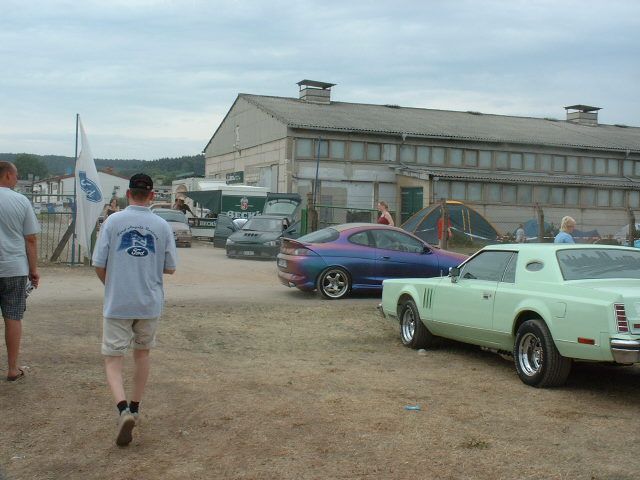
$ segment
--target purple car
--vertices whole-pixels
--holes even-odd
[[[350,291],[363,290],[382,290],[382,281],[386,279],[429,277],[447,275],[450,267],[458,266],[467,256],[442,250],[428,244],[417,237],[399,228],[383,225],[350,223],[325,228],[296,239],[283,239],[280,251],[277,257],[278,277],[284,285],[307,291],[318,290],[326,299],[343,299]]]

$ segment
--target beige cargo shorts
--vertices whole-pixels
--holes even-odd
[[[159,322],[159,318],[147,319],[127,319],[107,318],[105,317],[103,321],[103,331],[101,353],[106,356],[123,356],[131,345],[134,349],[147,350],[155,346],[155,341],[156,333]]]

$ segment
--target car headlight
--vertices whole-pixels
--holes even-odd
[[[232,245],[236,243],[232,240],[228,238],[227,237],[226,244],[227,245]]]
[[[271,247],[280,245],[278,244],[280,243],[276,240],[275,240],[264,243],[267,246],[271,246]]]

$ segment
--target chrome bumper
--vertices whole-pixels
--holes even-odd
[[[611,350],[615,363],[636,363],[640,362],[640,340],[611,339],[610,342]]]

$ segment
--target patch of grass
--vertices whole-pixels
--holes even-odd
[[[462,448],[469,449],[488,449],[491,445],[486,441],[478,439],[472,439],[465,442],[460,445]]]

